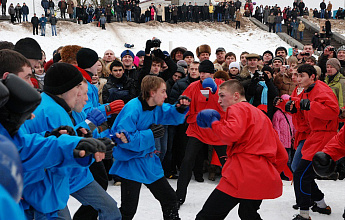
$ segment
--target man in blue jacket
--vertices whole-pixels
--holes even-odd
[[[127,131],[131,142],[120,144],[114,149],[113,155],[115,160],[109,172],[122,177],[121,190],[121,213],[124,219],[133,219],[137,209],[141,185],[145,184],[161,205],[164,219],[175,220],[179,219],[177,204],[177,197],[175,192],[165,178],[161,163],[159,157],[156,155],[154,138],[161,138],[164,134],[165,129],[163,125],[177,125],[183,123],[191,100],[187,97],[180,97],[175,106],[163,102],[167,98],[165,81],[161,78],[156,76],[147,76],[142,80],[141,87],[141,96],[133,99],[127,103],[117,117],[111,129],[113,133],[123,129]]]

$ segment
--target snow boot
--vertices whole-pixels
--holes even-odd
[[[318,212],[318,213],[330,215],[331,213],[331,209],[328,205],[326,208],[321,208],[316,205],[318,204],[314,204],[314,206],[310,209],[314,212]]]
[[[163,209],[163,219],[166,220],[182,220],[179,217],[178,209],[177,205],[174,205],[169,208]]]

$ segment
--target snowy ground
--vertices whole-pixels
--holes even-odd
[[[8,21],[0,22],[0,39],[13,42],[14,43],[24,37],[30,36],[37,40],[47,55],[48,59],[50,59],[54,50],[61,46],[75,44],[94,49],[98,54],[100,58],[107,49],[112,49],[115,53],[115,55],[119,57],[122,51],[127,49],[123,46],[125,42],[136,45],[132,50],[135,53],[140,50],[144,50],[146,40],[151,39],[153,36],[162,40],[161,49],[169,51],[178,46],[183,46],[195,53],[196,48],[202,44],[209,44],[212,49],[211,61],[215,59],[215,49],[221,46],[225,48],[227,52],[232,51],[239,57],[242,51],[261,54],[266,50],[270,50],[274,51],[278,46],[290,47],[275,34],[262,31],[251,23],[245,18],[242,23],[242,30],[237,31],[233,26],[229,25],[214,23],[180,23],[176,25],[165,23],[151,22],[143,24],[129,23],[114,23],[106,24],[106,30],[102,30],[94,24],[78,25],[74,23],[63,21],[59,22],[57,26],[57,32],[58,36],[51,37],[51,28],[49,23],[46,28],[46,37],[32,35],[32,28],[30,23],[12,25]]]
[[[299,213],[299,211],[293,209],[292,206],[295,202],[293,187],[289,181],[283,181],[284,187],[283,195],[279,198],[274,200],[264,200],[259,211],[262,219],[269,220],[285,220],[292,219],[292,215]],[[345,181],[340,181],[325,180],[321,181],[317,181],[320,189],[325,193],[325,199],[327,203],[332,209],[332,213],[330,216],[311,212],[310,215],[313,220],[331,220],[342,219],[342,216],[345,204]],[[199,183],[193,180],[190,182],[186,202],[181,207],[179,212],[182,220],[190,220],[195,219],[196,214],[200,211],[204,203],[217,184],[218,178],[215,182],[207,180],[207,176],[205,175],[205,183]],[[145,186],[142,186],[138,209],[136,214],[133,220],[145,220],[149,219],[154,220],[158,220],[163,218],[159,203]],[[108,193],[117,201],[120,207],[120,199],[121,195],[119,186],[113,186],[109,181]],[[71,197],[68,203],[72,216],[79,207],[79,202],[72,197]],[[238,206],[236,206],[234,210],[232,210],[226,219],[236,220],[239,219],[237,212]],[[174,189],[176,189],[177,181],[175,180],[168,180]]]

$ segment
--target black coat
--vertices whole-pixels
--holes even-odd
[[[177,100],[179,97],[184,91],[191,83],[200,79],[199,77],[196,79],[191,78],[188,74],[187,77],[181,79],[176,82],[173,86],[168,97],[168,101],[170,104],[174,104]]]
[[[31,20],[32,25],[36,27],[37,25],[38,27],[39,21],[38,17],[32,17]]]
[[[136,90],[134,84],[134,80],[126,76],[126,74],[122,74],[124,75],[119,79],[114,77],[115,76],[110,75],[107,82],[104,86],[103,88],[102,95],[103,103],[109,103],[116,100],[122,100],[126,103],[136,96]]]

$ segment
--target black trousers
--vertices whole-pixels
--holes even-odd
[[[37,36],[38,34],[38,25],[33,25],[33,35],[35,35],[35,32]]]
[[[274,34],[275,32],[275,23],[269,23],[269,31],[270,33],[272,29]]]
[[[235,198],[219,190],[215,189],[211,194],[205,203],[201,211],[196,215],[196,220],[221,220],[225,219],[229,212],[239,203],[239,207],[238,212],[240,219],[245,220],[261,220],[261,216],[257,213],[263,200],[251,200],[245,199]]]
[[[240,29],[240,21],[236,21],[236,29]]]
[[[108,186],[108,180],[106,170],[102,161],[100,162],[94,162],[89,168],[96,182],[106,191]],[[79,209],[76,212],[73,217],[73,220],[97,220],[98,218],[98,212],[91,206],[85,206],[81,205]]]
[[[194,167],[195,161],[199,152],[204,150],[205,148],[208,149],[208,145],[193,137],[189,137],[188,142],[186,148],[185,155],[181,165],[179,176],[177,184],[177,191],[176,191],[178,199],[182,199],[184,201],[186,197],[187,192],[187,188],[191,179],[192,173]],[[217,152],[220,148],[224,148],[224,145],[223,147],[219,146],[214,146],[219,158],[222,158],[221,162],[225,163],[225,159],[223,153],[219,152]]]
[[[170,215],[168,214],[174,213],[178,215],[177,203],[177,199],[176,194],[174,190],[167,181],[164,177],[150,184],[145,184],[146,186],[151,192],[155,198],[159,201],[163,212],[163,216]],[[126,179],[122,179],[121,188],[121,205],[120,209],[122,216],[122,220],[129,220],[133,219],[137,209],[139,200],[140,190],[142,183]]]
[[[319,201],[323,199],[324,195],[318,187],[315,181],[315,173],[312,166],[312,162],[307,160],[301,159],[301,160],[297,168],[293,174],[294,183],[294,187],[297,204],[300,208],[302,210],[309,210],[310,205],[314,201]]]
[[[7,11],[6,7],[6,4],[2,4],[2,15],[6,15],[6,9]]]

